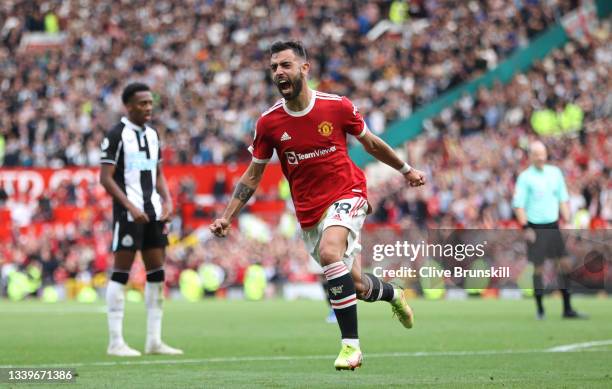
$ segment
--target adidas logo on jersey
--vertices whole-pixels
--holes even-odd
[[[280,139],[282,141],[287,141],[292,139],[290,135],[286,132],[284,132]]]

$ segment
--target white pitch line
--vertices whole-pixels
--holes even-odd
[[[558,346],[551,348],[546,351],[550,352],[567,352],[580,350],[588,348],[596,347],[601,346],[612,345],[612,340],[601,340],[599,341],[594,341],[578,343],[571,344]]]
[[[31,307],[33,308],[25,310],[23,309],[15,309],[11,307],[3,308],[0,307],[0,314],[61,314],[59,315],[68,314],[95,313],[96,314],[102,313],[106,313],[106,307],[95,306],[97,307],[90,307],[58,308],[47,307],[43,308]]]
[[[154,365],[167,365],[221,363],[244,362],[263,362],[286,361],[313,360],[326,360],[335,358],[335,355],[307,355],[303,356],[258,356],[236,357],[218,357],[194,359],[164,359],[136,360],[108,361],[49,364],[27,365],[0,365],[0,368],[60,368],[64,367],[68,368],[104,366]],[[378,353],[366,354],[364,358],[419,357],[467,356],[478,356],[520,354],[541,353],[552,353],[551,349],[543,350],[488,350],[476,351],[408,352]],[[567,350],[567,352],[608,352],[612,350],[589,350],[582,348],[583,349]]]

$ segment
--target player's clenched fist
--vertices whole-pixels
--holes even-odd
[[[229,231],[230,227],[230,225],[229,221],[223,218],[219,218],[221,219],[216,219],[209,227],[210,231],[216,236],[219,237],[225,237]]]
[[[409,172],[404,175],[405,178],[407,182],[408,182],[410,186],[415,187],[421,186],[425,184],[425,173],[416,169],[412,168]]]

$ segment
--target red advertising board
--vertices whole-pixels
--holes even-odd
[[[0,168],[0,184],[10,196],[16,193],[26,193],[29,199],[36,199],[42,194],[53,190],[66,180],[70,180],[77,186],[87,183],[98,183],[99,168],[76,167],[60,169],[40,168]],[[236,182],[247,168],[248,164],[228,164],[226,165],[184,166],[164,166],[164,174],[169,183],[170,187],[175,187],[184,178],[193,179],[197,194],[204,194],[211,193],[218,173],[224,173],[227,183],[227,190],[231,191]],[[260,185],[260,190],[265,193],[272,193],[277,190],[279,181],[282,177],[282,172],[279,164],[269,164]]]

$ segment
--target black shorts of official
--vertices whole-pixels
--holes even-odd
[[[113,237],[111,249],[114,252],[125,250],[131,251],[144,250],[155,248],[165,248],[168,244],[168,240],[167,235],[168,229],[165,221],[154,221],[147,223],[138,223],[122,221],[115,221],[113,225]]]
[[[528,223],[528,227],[534,229],[536,237],[535,242],[531,243],[527,242],[527,252],[529,261],[535,264],[542,264],[545,259],[558,259],[567,255],[566,248],[557,222],[552,223],[540,224]]]

